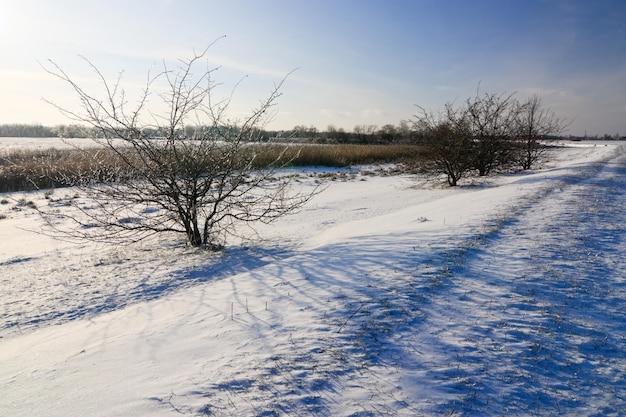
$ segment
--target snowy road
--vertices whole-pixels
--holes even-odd
[[[427,364],[428,379],[438,389],[430,398],[438,404],[435,408],[421,411],[467,415],[626,415],[626,249],[625,231],[626,219],[626,158],[622,149],[621,156],[566,173],[541,193],[522,202],[510,215],[493,221],[493,225],[464,245],[468,249],[453,257],[447,274],[427,298],[427,315],[423,322],[408,329],[402,343],[418,347],[415,354],[407,358],[410,363]]]

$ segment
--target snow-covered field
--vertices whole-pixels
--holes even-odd
[[[0,416],[164,416],[187,415],[244,416],[417,416],[626,415],[626,239],[626,150],[621,143],[608,144],[580,144],[562,149],[541,171],[486,179],[458,188],[433,188],[414,176],[382,176],[356,172],[338,177],[301,212],[259,229],[259,236],[246,245],[234,245],[219,255],[192,249],[167,241],[117,247],[56,241],[35,233],[41,221],[31,206],[48,204],[44,192],[0,194]],[[302,182],[313,181],[308,173],[302,173]],[[52,194],[60,197],[71,190],[57,190]]]
[[[52,148],[61,149],[75,147],[73,146],[86,147],[95,146],[95,143],[89,139],[76,138],[64,139],[50,137],[42,138],[7,137],[0,137],[0,150],[16,150],[20,149],[35,150],[44,150]]]

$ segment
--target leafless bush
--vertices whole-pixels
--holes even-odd
[[[522,103],[515,99],[514,95],[494,94],[486,94],[469,99],[460,106],[456,107],[449,102],[442,113],[435,115],[420,107],[413,120],[416,140],[427,148],[426,156],[432,173],[446,175],[449,186],[455,186],[461,178],[471,173],[483,176],[504,168],[509,168],[516,165],[524,169],[530,169],[540,158],[546,150],[544,139],[548,136],[560,134],[567,125],[548,109],[542,106],[538,96],[534,96]]]
[[[301,207],[319,190],[295,191],[291,177],[278,175],[277,169],[291,162],[286,156],[287,147],[265,168],[258,168],[256,160],[265,156],[265,148],[261,146],[260,132],[280,94],[281,81],[247,118],[233,123],[226,116],[231,99],[214,102],[212,76],[215,70],[203,65],[207,50],[186,61],[182,61],[173,69],[164,63],[163,70],[155,76],[150,76],[135,106],[130,107],[119,78],[111,84],[92,62],[84,60],[93,71],[102,88],[100,92],[87,91],[52,60],[47,71],[70,87],[80,101],[80,109],[76,110],[52,104],[74,121],[88,126],[98,134],[94,141],[100,150],[96,152],[76,147],[78,161],[86,163],[84,171],[79,162],[73,175],[60,177],[64,184],[79,187],[83,198],[71,201],[72,209],[60,213],[77,226],[69,230],[56,228],[58,213],[44,213],[54,231],[76,237],[102,241],[136,241],[157,233],[170,232],[183,234],[191,246],[220,247],[235,223],[270,222]],[[160,113],[149,105],[152,91],[167,109]],[[193,123],[203,128],[194,129],[188,136],[186,127]]]
[[[472,145],[467,118],[465,114],[454,109],[452,105],[447,105],[443,114],[435,115],[420,107],[414,121],[418,139],[421,144],[427,148],[426,157],[429,161],[426,165],[427,170],[436,175],[445,175],[449,186],[456,186],[461,178],[473,169],[473,162],[469,150]]]
[[[544,155],[548,148],[545,142],[546,137],[562,134],[570,123],[558,117],[548,108],[543,105],[538,95],[534,95],[522,104],[517,115],[517,120],[515,140],[515,161],[522,169],[527,170],[532,168]]]

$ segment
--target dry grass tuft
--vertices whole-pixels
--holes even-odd
[[[306,167],[312,166],[343,167],[358,165],[382,163],[405,163],[417,160],[423,155],[423,151],[420,147],[407,145],[359,145],[340,144],[336,145],[306,145],[285,147],[279,145],[275,145],[260,153],[258,160],[259,167],[266,166],[274,163]],[[279,157],[282,151],[283,155]]]

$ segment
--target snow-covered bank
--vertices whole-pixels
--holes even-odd
[[[335,182],[300,213],[258,231],[264,239],[247,248],[235,248],[207,259],[205,254],[174,247],[113,248],[56,243],[22,230],[37,220],[25,207],[16,212],[13,202],[0,207],[8,217],[0,221],[0,278],[5,291],[0,298],[0,412],[9,415],[270,415],[465,415],[618,415],[625,412],[624,339],[626,321],[619,302],[624,299],[624,161],[615,146],[569,147],[549,168],[529,174],[502,177],[459,189],[419,189],[413,177],[363,177],[363,181]],[[25,198],[43,205],[43,195],[29,194]],[[24,196],[12,195],[7,200],[18,201]]]

